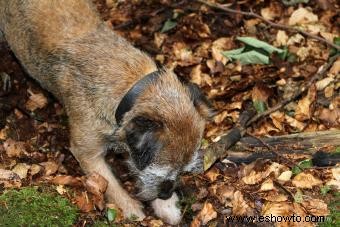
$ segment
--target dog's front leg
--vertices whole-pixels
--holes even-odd
[[[78,161],[84,172],[88,174],[94,172],[96,172],[104,177],[108,182],[108,187],[105,195],[108,201],[114,203],[119,206],[122,210],[126,218],[129,218],[135,216],[141,221],[145,216],[143,212],[141,203],[131,198],[127,192],[122,187],[112,172],[110,168],[107,164],[105,160],[105,155],[104,148],[103,144],[99,138],[94,137],[94,135],[84,135],[84,131],[81,132],[81,128],[77,124],[77,129],[73,130],[71,129],[71,151]]]

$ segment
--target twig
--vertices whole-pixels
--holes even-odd
[[[306,32],[301,29],[272,22],[272,21],[266,19],[258,14],[257,14],[252,11],[247,12],[243,11],[237,10],[232,9],[219,4],[213,3],[208,2],[204,0],[195,0],[200,3],[208,6],[212,8],[218,9],[227,12],[237,14],[239,14],[251,17],[257,18],[268,24],[273,27],[276,28],[292,32],[296,32],[313,39],[317,40],[326,44],[340,51],[340,46],[333,43],[319,36]]]

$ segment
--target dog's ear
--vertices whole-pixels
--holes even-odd
[[[125,128],[126,134],[126,139],[131,151],[130,155],[136,166],[140,170],[142,170],[150,163],[157,152],[161,149],[161,145],[157,139],[156,132],[158,130],[163,126],[160,122],[141,116],[137,116],[130,121],[129,125]]]
[[[202,116],[206,119],[210,120],[211,119],[216,115],[216,111],[213,108],[211,103],[203,94],[200,89],[196,84],[192,83],[188,83],[187,85],[190,95],[191,98],[197,110],[200,114]]]

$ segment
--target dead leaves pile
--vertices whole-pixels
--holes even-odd
[[[139,47],[148,51],[157,62],[174,70],[179,76],[199,85],[212,102],[218,113],[209,124],[205,132],[205,138],[210,142],[217,142],[221,135],[238,123],[240,113],[246,109],[249,103],[259,112],[266,110],[290,96],[303,87],[304,82],[317,73],[328,58],[330,49],[321,43],[298,34],[292,34],[282,30],[272,29],[257,19],[253,19],[234,14],[223,14],[193,1],[179,6],[173,5],[173,1],[108,1],[96,1],[107,24],[116,26],[116,30]],[[24,79],[14,78],[12,87],[21,96],[18,102],[18,107],[13,109],[0,130],[0,188],[19,188],[27,185],[43,183],[52,183],[57,191],[75,203],[80,210],[93,218],[107,207],[119,210],[114,204],[105,204],[103,196],[107,186],[106,180],[96,173],[86,176],[81,176],[80,168],[68,152],[68,132],[62,122],[64,111],[58,103],[52,104],[42,89],[27,85]],[[301,216],[312,215],[320,216],[329,214],[329,209],[319,192],[328,186],[332,191],[340,190],[340,168],[324,169],[308,169],[296,174],[286,165],[273,162],[261,161],[239,167],[218,163],[203,176],[183,178],[184,186],[196,190],[193,195],[197,201],[189,205],[184,217],[192,226],[226,224],[226,217],[234,215],[288,215],[297,214]],[[249,130],[255,136],[281,135],[294,132],[328,130],[340,127],[340,57],[323,78],[307,88],[303,96],[254,125]],[[339,35],[336,13],[333,0],[323,0],[286,7],[279,1],[243,1],[232,6],[238,9],[248,10],[251,8],[268,20],[302,29],[331,41]],[[278,48],[286,47],[291,55],[285,62],[271,55],[271,65],[243,65],[224,56],[221,52],[238,48],[243,45],[235,39],[244,36],[252,36]],[[164,222],[149,216],[141,225],[148,226],[163,226]],[[168,20],[172,21],[172,27],[166,32],[160,32]],[[119,211],[116,221],[122,220]],[[47,118],[40,118],[44,112]]]

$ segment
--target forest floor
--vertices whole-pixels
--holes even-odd
[[[228,12],[210,7],[197,1],[145,0],[96,0],[96,4],[105,22],[134,45],[148,53],[158,63],[174,70],[179,77],[197,84],[212,103],[218,114],[207,124],[203,144],[203,150],[220,140],[223,135],[238,124],[240,114],[252,106],[259,114],[282,102],[303,87],[329,60],[330,56],[337,54],[335,49],[326,44],[326,40],[331,43],[335,40],[339,44],[340,7],[337,0],[294,1],[209,1],[235,10],[252,11],[266,20],[285,25],[286,28],[279,29],[265,22],[260,18]],[[0,43],[0,210],[6,210],[8,217],[13,217],[11,209],[28,209],[23,206],[8,206],[5,192],[26,187],[33,187],[40,193],[49,193],[66,198],[70,203],[61,205],[78,215],[65,215],[73,220],[76,226],[106,225],[143,226],[167,226],[153,215],[152,210],[146,205],[147,218],[141,222],[122,220],[121,213],[114,204],[104,204],[102,194],[97,194],[89,185],[100,188],[102,183],[96,176],[85,176],[69,149],[69,134],[66,115],[62,105],[50,94],[26,74],[5,42]],[[340,166],[320,167],[314,165],[310,154],[292,153],[269,160],[262,159],[246,164],[235,164],[217,160],[204,174],[183,176],[179,190],[183,215],[180,226],[247,226],[251,224],[255,226],[299,226],[302,222],[231,221],[227,217],[240,216],[287,216],[296,215],[312,222],[303,222],[303,226],[315,226],[317,220],[321,226],[340,226]],[[267,115],[247,127],[247,134],[255,138],[340,129],[340,56],[320,77],[310,83],[305,92],[278,110]],[[264,44],[254,47],[254,39],[240,54],[221,53],[245,46],[240,37],[252,37],[269,44],[272,51],[268,52]],[[122,185],[130,191],[134,190],[133,179],[125,172],[127,168],[123,165],[114,170],[121,176]],[[305,35],[286,30],[287,27],[299,28],[324,40],[317,40]],[[322,150],[331,153],[340,153],[340,147],[328,143]],[[125,158],[108,154],[107,161],[111,163]],[[49,214],[48,207],[41,211]],[[320,219],[329,216],[325,222]]]

